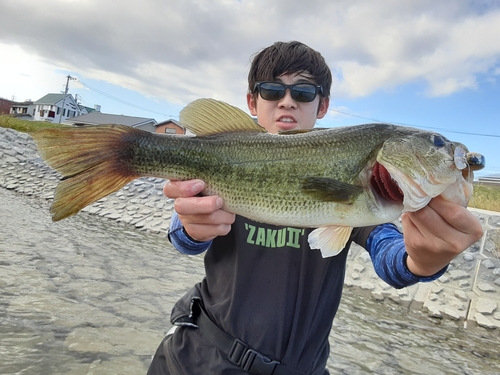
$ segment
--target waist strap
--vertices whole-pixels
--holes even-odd
[[[212,344],[227,355],[231,363],[254,375],[303,375],[303,374],[281,365],[279,361],[272,360],[259,352],[251,348],[244,342],[228,334],[219,328],[208,316],[201,305],[201,301],[197,299],[193,299],[193,309],[196,304],[199,310],[196,322],[200,330],[206,334]]]

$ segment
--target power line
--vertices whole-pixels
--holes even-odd
[[[348,113],[341,111],[332,109],[331,111],[334,112],[349,116],[377,122],[382,123],[390,123],[390,124],[406,126],[422,128],[449,132],[449,133],[469,135],[491,137],[500,138],[500,135],[494,134],[477,133],[451,130],[443,128],[433,127],[429,127],[418,125],[410,124],[399,122],[390,122],[382,121],[378,119],[365,117]]]
[[[380,123],[388,123],[396,125],[408,126],[413,127],[428,129],[443,131],[456,134],[460,134],[478,136],[491,137],[496,138],[500,138],[500,135],[494,134],[486,134],[460,131],[445,129],[446,128],[428,127],[398,122],[388,122],[373,118],[365,117],[337,110],[330,110],[344,115],[363,119]],[[500,171],[500,167],[494,166],[488,166],[488,170],[496,171]]]
[[[149,109],[126,101],[114,96],[104,92],[104,91],[98,89],[91,86],[86,83],[82,82],[81,80],[77,79],[78,82],[88,89],[98,93],[111,99],[119,102],[128,106],[134,107],[145,111],[161,115],[168,118],[176,118],[179,116],[177,115],[169,115]]]

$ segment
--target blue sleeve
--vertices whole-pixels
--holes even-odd
[[[186,233],[182,224],[176,212],[174,211],[170,222],[170,226],[168,234],[168,237],[173,246],[180,252],[184,254],[191,255],[197,255],[207,250],[210,245],[211,245],[212,241],[202,242],[197,241],[193,239]]]
[[[399,289],[405,287],[421,282],[429,282],[435,280],[441,276],[447,271],[447,266],[433,276],[425,277],[417,276],[410,272],[406,264],[407,255],[402,233],[397,228],[394,224],[383,224],[376,227],[370,234],[366,242],[366,247],[372,260],[375,270],[379,277],[392,286]]]

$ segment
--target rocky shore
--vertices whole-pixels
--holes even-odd
[[[374,272],[367,251],[353,245],[349,257],[345,285],[345,293],[361,293],[377,301],[407,306],[410,311],[422,311],[435,319],[449,319],[462,323],[466,327],[480,327],[493,330],[500,329],[500,213],[480,210],[472,210],[482,223],[485,233],[482,239],[468,249],[451,263],[446,274],[438,280],[431,283],[423,283],[400,290],[393,289],[378,278]],[[157,233],[166,233],[173,208],[173,201],[165,198],[162,192],[162,187],[165,181],[157,178],[142,178],[134,181],[119,191],[87,207],[83,211],[89,214],[129,224],[137,229]],[[0,188],[11,190],[22,195],[32,196],[46,200],[52,200],[54,191],[60,176],[45,164],[37,152],[35,144],[30,136],[10,129],[0,128]]]

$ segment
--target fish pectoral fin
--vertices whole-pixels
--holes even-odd
[[[316,229],[309,234],[308,241],[311,249],[320,249],[323,258],[334,256],[338,255],[344,248],[350,237],[353,228],[345,226],[329,226],[327,227],[321,227]]]
[[[321,201],[334,202],[348,204],[352,204],[355,197],[363,191],[363,187],[347,183],[334,179],[323,177],[306,177],[302,182],[302,191],[307,194]]]
[[[202,136],[228,132],[243,131],[266,132],[266,130],[255,122],[253,118],[240,109],[224,102],[206,98],[201,98],[190,103],[180,111],[180,125],[191,131],[198,136]]]

